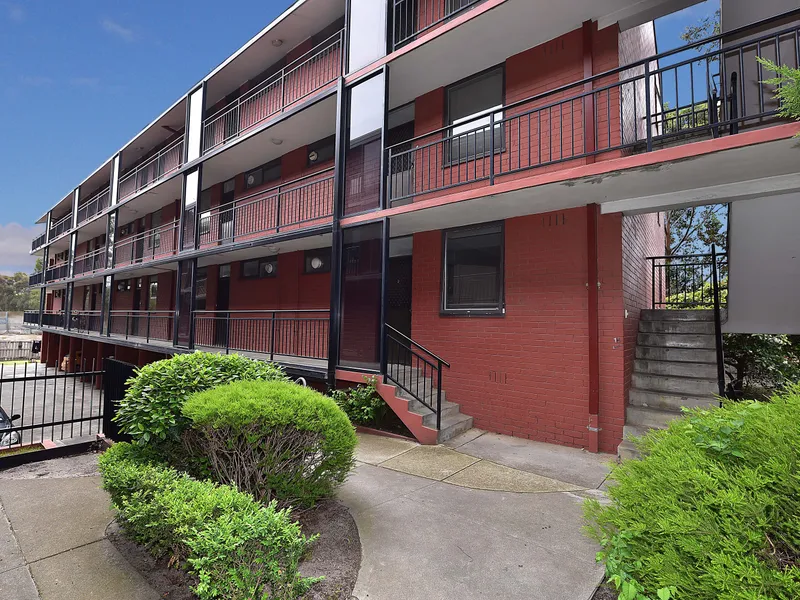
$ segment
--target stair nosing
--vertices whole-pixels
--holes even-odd
[[[717,395],[716,394],[712,396],[701,396],[690,394],[681,394],[673,392],[666,392],[662,390],[655,390],[647,388],[633,388],[633,387],[628,390],[630,391],[636,391],[656,394],[664,396],[670,396],[678,398],[716,399]],[[634,406],[639,406],[637,405],[631,405]]]
[[[716,383],[718,378],[712,377],[713,378],[701,377],[694,377],[679,375],[666,375],[650,373],[644,373],[634,370],[633,375],[639,375],[653,377],[662,377],[672,379],[677,379],[699,381]],[[688,364],[694,364],[693,362]]]

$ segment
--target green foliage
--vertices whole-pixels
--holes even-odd
[[[712,244],[716,245],[719,252],[723,252],[727,245],[727,204],[717,204],[700,207],[692,207],[667,211],[666,243],[667,241],[667,255],[690,254],[696,254],[708,252]]]
[[[585,510],[589,524],[588,531],[603,547],[597,558],[605,561],[608,578],[628,600],[663,599],[719,600],[800,599],[800,479],[797,474],[800,455],[800,385],[766,403],[751,401],[728,403],[722,408],[687,411],[687,417],[672,422],[667,430],[651,432],[638,442],[645,459],[625,461],[612,472],[608,507],[589,500]]]
[[[352,423],[356,425],[376,425],[381,423],[385,418],[388,412],[388,407],[377,391],[377,378],[369,376],[366,380],[367,385],[359,385],[343,390],[333,390],[330,395],[339,407],[345,412]]]
[[[29,277],[26,273],[18,272],[12,275],[0,275],[0,311],[18,312],[28,310],[38,310],[39,306],[39,290],[28,288]]]
[[[176,355],[171,358],[149,364],[139,369],[132,380],[114,418],[120,425],[122,433],[128,434],[141,445],[147,444],[178,443],[189,421],[180,413],[184,402],[191,394],[234,381],[247,380],[285,380],[285,375],[280,367],[271,363],[253,360],[242,356],[196,352],[191,354]]]
[[[800,120],[800,68],[791,68],[785,65],[778,65],[769,60],[758,57],[756,58],[766,69],[776,73],[776,77],[763,81],[769,85],[773,85],[777,87],[775,97],[780,101],[780,114],[785,117]]]
[[[202,454],[207,460],[211,476],[221,483],[231,484],[265,502],[277,500],[280,506],[298,505],[309,506],[321,498],[330,496],[338,485],[344,481],[352,467],[357,440],[353,427],[344,412],[329,398],[309,388],[285,381],[240,381],[192,395],[183,405],[183,416],[191,422],[192,434],[185,437],[191,451]]]
[[[231,487],[197,480],[151,460],[145,450],[120,442],[100,456],[100,467],[105,488],[110,493],[121,523],[131,538],[147,546],[155,556],[170,556],[172,564],[180,564],[198,578],[194,591],[201,600],[290,599],[301,597],[318,579],[301,577],[297,566],[316,538],[303,537],[298,524],[291,521],[289,510],[277,510],[274,503],[264,506],[250,496]]]
[[[775,390],[788,383],[800,383],[800,345],[793,343],[791,336],[766,334],[724,334],[724,349],[726,369],[736,392],[750,388],[764,388],[768,390]]]
[[[698,24],[686,26],[680,36],[682,40],[688,43],[692,43],[697,42],[705,38],[715,36],[721,34],[720,23],[720,11],[718,8],[713,15],[707,15],[698,20]],[[699,53],[706,53],[719,49],[719,41],[715,41],[699,45],[696,49]]]

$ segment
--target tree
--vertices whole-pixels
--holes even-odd
[[[800,120],[800,68],[791,68],[785,65],[779,65],[767,59],[756,58],[766,69],[776,73],[776,77],[764,81],[765,84],[776,86],[776,90],[775,97],[780,101],[780,115],[784,117]]]
[[[721,33],[720,20],[720,11],[718,8],[713,15],[704,17],[695,25],[686,26],[680,36],[688,44],[694,43],[708,37],[719,35]],[[719,41],[715,41],[699,45],[696,49],[699,53],[704,53],[719,49]]]
[[[38,273],[43,271],[43,262],[41,257],[40,257],[36,260],[34,272]]]
[[[21,311],[38,309],[39,305],[39,291],[28,288],[28,275],[22,272],[18,272],[13,275],[8,276],[0,275],[0,311],[18,312]]]
[[[712,244],[717,246],[718,251],[723,252],[727,249],[727,204],[717,204],[699,207],[692,207],[668,211],[666,222],[666,247],[668,255],[708,253]]]

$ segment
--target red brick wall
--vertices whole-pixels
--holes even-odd
[[[659,212],[630,216],[624,216],[622,220],[622,234],[623,290],[624,310],[628,311],[624,323],[625,367],[625,393],[627,397],[634,365],[635,351],[641,309],[652,308],[652,270],[646,257],[665,255],[665,243],[664,215]]]
[[[580,99],[556,105],[552,108],[528,114],[532,109],[550,105],[573,97],[584,92],[583,86],[576,86],[561,93],[508,110],[504,117],[519,117],[504,123],[504,149],[493,156],[496,179],[503,181],[528,176],[531,172],[501,174],[508,171],[535,167],[541,172],[565,169],[584,164],[589,160],[606,160],[620,156],[618,151],[605,152],[592,159],[571,157],[584,152],[584,103]],[[584,46],[582,29],[577,29],[555,39],[508,58],[505,63],[505,104],[511,104],[584,79]],[[476,180],[488,177],[490,172],[489,157],[473,159],[456,167],[443,167],[447,160],[448,144],[432,144],[444,136],[436,135],[418,142],[421,148],[414,152],[417,200],[430,198],[433,194],[424,194],[425,190],[460,183],[459,190],[486,186],[489,182]],[[601,150],[620,144],[619,91],[614,89],[607,93],[598,93],[594,100],[596,119],[596,149]],[[441,88],[415,99],[415,137],[445,127],[445,89]],[[618,27],[614,25],[599,31],[594,28],[591,43],[592,70],[595,74],[618,67]],[[595,81],[594,88],[601,88],[618,80],[617,75]],[[565,161],[540,167],[536,165],[560,160]]]
[[[444,371],[444,387],[450,400],[462,404],[463,412],[475,417],[475,426],[504,434],[581,447],[588,447],[588,336],[586,208],[509,219],[505,224],[505,284],[506,314],[501,317],[462,317],[440,316],[442,241],[440,230],[414,235],[412,303],[412,337],[450,362],[453,368]],[[621,439],[624,420],[621,216],[601,216],[599,226],[600,294],[599,298],[600,358],[600,449],[612,453]]]

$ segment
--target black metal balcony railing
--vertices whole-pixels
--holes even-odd
[[[147,342],[154,341],[173,341],[173,327],[175,312],[167,310],[138,310],[134,311],[112,310],[110,314],[110,335],[127,338],[139,338]]]
[[[39,310],[33,311],[24,311],[23,316],[23,324],[31,326],[39,326]]]
[[[273,360],[280,360],[287,357],[292,358],[326,360],[328,355],[329,323],[329,310],[281,310],[195,311],[193,315],[195,326],[195,346],[220,349],[226,351],[249,352],[266,356]]]
[[[414,40],[417,36],[458,15],[470,8],[482,2],[484,0],[394,0],[393,27],[393,46],[395,50]]]
[[[335,34],[242,96],[205,119],[203,127],[203,153],[207,152],[226,143],[249,129],[336,80],[342,73],[342,50],[343,30]]]
[[[81,333],[100,333],[102,330],[102,311],[91,311],[79,310],[77,311],[72,311],[70,315],[70,320],[69,329]]]
[[[154,260],[176,254],[178,247],[178,234],[179,222],[176,220],[121,240],[115,244],[114,266],[116,267]]]
[[[65,318],[64,311],[44,311],[42,315],[42,326],[46,327],[57,328],[64,328],[65,322]]]
[[[73,273],[74,277],[89,275],[93,274],[106,268],[107,256],[107,251],[105,247],[102,247],[76,257],[74,263],[74,268]]]
[[[234,203],[201,214],[199,223],[200,245],[234,241],[270,233],[275,233],[315,222],[326,222],[333,216],[333,168],[322,171],[239,199]]]
[[[42,284],[44,281],[44,272],[37,272],[29,275],[29,286],[34,286]]]
[[[767,78],[755,57],[761,57],[792,66],[800,64],[800,27],[795,25],[776,32],[755,36],[767,24],[800,13],[800,9],[669,51],[555,89],[524,100],[491,109],[468,120],[424,134],[388,147],[389,174],[387,196],[390,202],[478,182],[494,185],[497,178],[544,166],[604,154],[609,157],[652,151],[654,147],[735,133],[745,126],[761,126],[779,122],[779,104],[772,98],[777,87],[763,82]],[[698,54],[659,68],[663,59],[696,50]],[[753,32],[754,38],[719,48],[724,39],[738,39]],[[670,94],[665,94],[664,82],[669,82]],[[717,46],[703,53],[702,49]]]
[[[44,246],[47,240],[47,232],[44,232],[33,240],[32,245],[32,252]]]
[[[123,201],[134,194],[159,181],[179,169],[183,163],[183,137],[180,137],[153,156],[147,159],[122,176],[119,181],[119,201]]]
[[[77,212],[77,221],[79,225],[90,219],[110,206],[110,188],[106,188],[78,207]]]
[[[70,212],[51,224],[50,233],[50,239],[52,240],[57,237],[63,234],[71,229],[71,225],[72,213]]]
[[[48,282],[58,281],[69,277],[69,266],[67,263],[63,263],[49,268],[45,270],[45,281]]]

